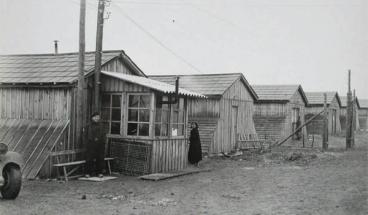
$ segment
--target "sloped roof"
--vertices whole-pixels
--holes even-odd
[[[347,96],[340,96],[341,106],[342,107],[346,108],[347,106]],[[360,108],[360,102],[358,98],[356,96],[356,99],[357,107]]]
[[[367,109],[368,107],[368,99],[359,99],[359,102],[360,108],[364,108]]]
[[[335,97],[336,97],[340,107],[341,107],[341,101],[339,96],[337,92],[305,92],[307,98],[310,105],[323,105],[324,103],[324,93],[328,94],[327,95],[327,105],[331,104],[331,103]]]
[[[169,83],[162,82],[144,77],[119,73],[115,72],[101,71],[102,74],[122,80],[128,82],[146,87],[152,89],[165,93],[175,93],[175,85],[167,84]],[[199,93],[194,92],[181,88],[179,88],[179,94],[182,95],[197,97],[202,97],[204,98],[207,97]]]
[[[245,85],[250,92],[254,99],[257,99],[258,97],[254,90],[249,84],[245,78],[242,73],[227,73],[225,74],[206,74],[184,75],[159,75],[149,76],[149,78],[159,81],[165,82],[170,84],[174,84],[176,79],[174,78],[179,77],[180,79],[179,83],[180,87],[208,96],[223,95],[226,90],[236,81],[240,79]]]
[[[252,85],[253,88],[256,92],[259,98],[258,102],[288,102],[293,97],[295,93],[299,91],[300,95],[301,94],[302,98],[307,105],[308,101],[308,100],[305,95],[304,91],[301,86],[302,85]]]
[[[78,70],[78,52],[72,53],[50,54],[9,55],[0,55],[0,83],[70,83],[77,80]],[[138,74],[144,76],[146,76],[122,50],[115,50],[111,51],[104,51],[102,55],[102,66],[115,58],[120,57],[134,71]],[[85,52],[85,68],[86,74],[94,70],[95,58],[95,52]]]

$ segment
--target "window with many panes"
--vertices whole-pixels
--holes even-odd
[[[183,136],[184,134],[185,111],[184,108],[184,98],[179,98],[178,103],[174,104],[162,104],[161,100],[162,101],[167,101],[169,97],[165,96],[157,96],[156,102],[155,113],[155,136],[159,137],[159,136],[163,137],[172,136]]]
[[[108,129],[108,133],[111,134],[121,134],[121,101],[122,97],[121,94],[103,94],[102,97],[101,113],[101,117],[102,123],[104,123]]]
[[[128,95],[128,118],[127,135],[132,136],[149,136],[150,113],[151,105],[151,95],[149,94],[132,94]]]

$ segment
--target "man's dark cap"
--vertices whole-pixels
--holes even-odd
[[[91,116],[91,118],[95,116],[100,115],[99,112],[94,112]]]

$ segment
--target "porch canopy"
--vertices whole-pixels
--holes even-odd
[[[173,85],[162,82],[144,77],[131,75],[115,72],[102,71],[101,73],[105,75],[119,79],[130,83],[140,85],[161,92],[171,94],[171,93],[175,93],[175,86]],[[205,98],[207,97],[199,93],[194,92],[181,88],[179,88],[179,95],[194,97],[200,97]],[[179,82],[179,87],[180,85],[180,80]]]

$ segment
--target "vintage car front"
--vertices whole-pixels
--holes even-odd
[[[22,182],[22,175],[21,171],[23,164],[23,160],[20,154],[12,151],[8,151],[8,147],[5,143],[0,143],[0,189],[3,199],[15,199],[18,195],[20,191]]]

